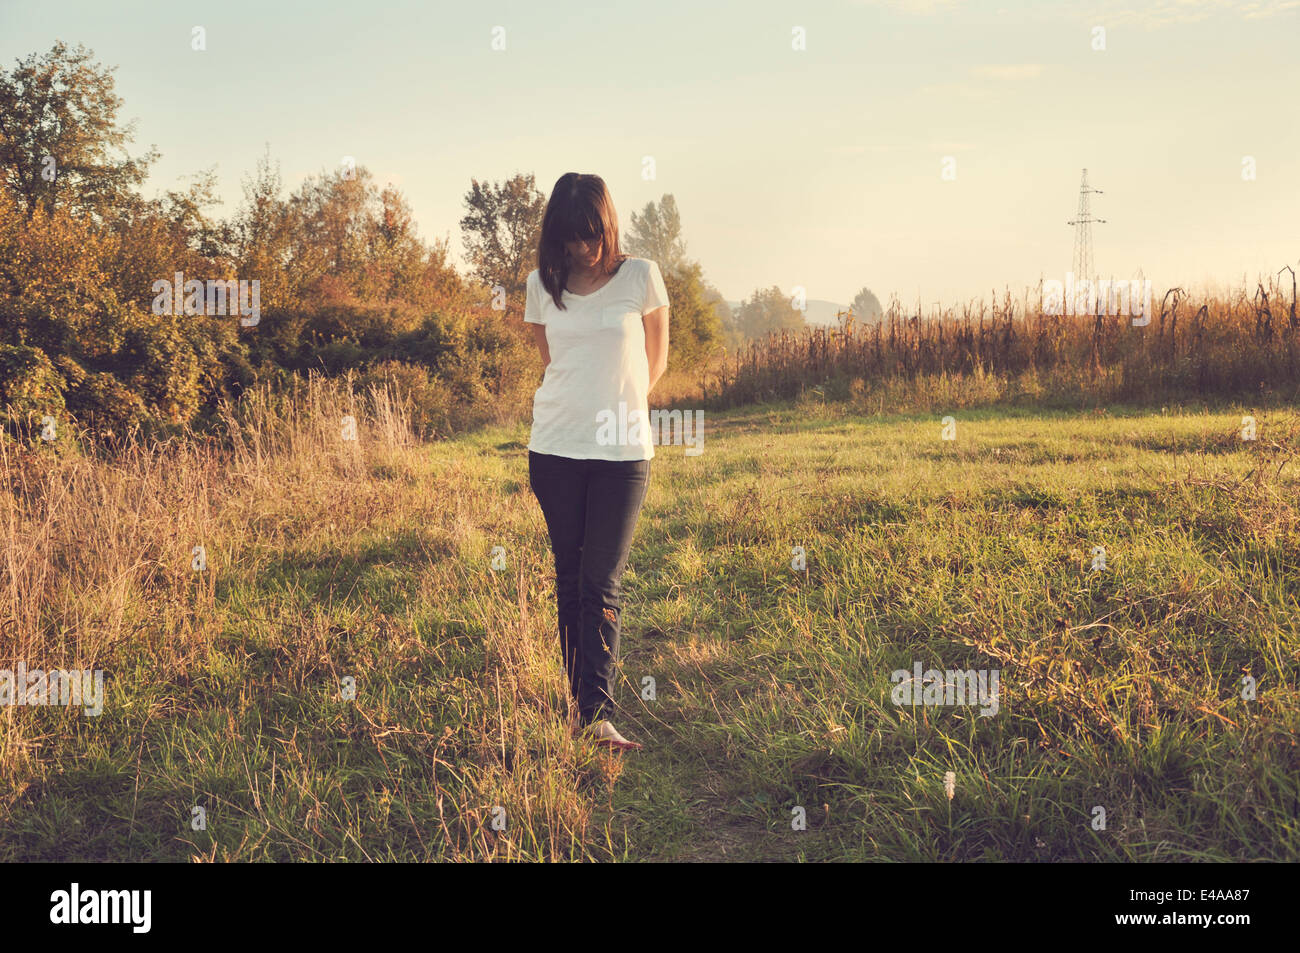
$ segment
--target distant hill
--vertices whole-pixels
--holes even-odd
[[[837,311],[847,310],[849,306],[818,299],[808,299],[805,314],[805,319],[809,325],[838,326]],[[740,306],[741,302],[728,300],[727,304],[733,311]]]

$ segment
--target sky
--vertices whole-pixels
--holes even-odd
[[[845,304],[865,285],[883,301],[952,305],[1008,289],[1016,294],[1070,271],[1081,169],[1102,193],[1092,197],[1094,257],[1100,274],[1151,279],[1156,288],[1236,287],[1300,261],[1299,0],[1218,0],[977,2],[973,0],[655,0],[651,2],[369,2],[0,0],[0,63],[49,49],[56,39],[89,47],[114,72],[124,120],[136,120],[135,154],[154,144],[160,152],[145,193],[180,187],[196,171],[215,168],[226,215],[239,207],[242,181],[268,146],[288,190],[350,157],[405,193],[424,239],[449,238],[457,262],[464,262],[459,225],[472,179],[495,183],[530,172],[543,194],[568,170],[600,174],[610,188],[625,235],[631,215],[670,192],[678,203],[688,255],[728,300],[771,286]],[[193,50],[194,27],[203,27],[205,50]]]

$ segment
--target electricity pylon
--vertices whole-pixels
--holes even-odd
[[[1074,255],[1074,273],[1076,281],[1093,280],[1092,268],[1094,268],[1091,225],[1095,222],[1105,224],[1105,220],[1092,218],[1090,208],[1090,193],[1102,194],[1101,190],[1091,188],[1088,183],[1086,167],[1082,173],[1078,208],[1076,219],[1067,223],[1075,226]]]

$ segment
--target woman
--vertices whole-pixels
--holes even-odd
[[[597,742],[624,750],[642,747],[624,738],[611,723],[622,602],[620,584],[637,518],[647,490],[653,446],[649,429],[648,394],[667,368],[669,299],[657,263],[620,254],[618,220],[605,182],[598,176],[567,172],[557,181],[544,212],[537,267],[528,277],[524,320],[529,323],[546,369],[535,396],[529,454],[530,485],[543,511],[555,560],[560,645],[581,724]]]

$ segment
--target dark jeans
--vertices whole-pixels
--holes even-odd
[[[649,483],[650,461],[613,461],[574,459],[529,451],[529,482],[544,514],[554,554],[560,643],[571,690],[584,725],[613,715],[614,663],[618,656],[621,608],[620,579],[625,569],[634,529]]]

